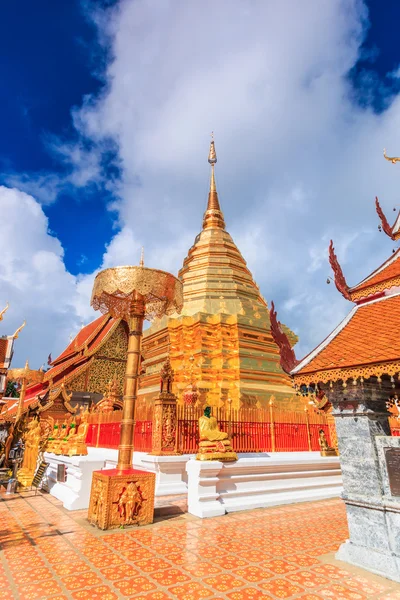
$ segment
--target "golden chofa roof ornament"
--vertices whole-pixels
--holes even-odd
[[[221,229],[225,229],[225,224],[223,214],[220,207],[216,188],[214,168],[217,162],[217,158],[213,136],[213,133],[208,157],[208,161],[211,166],[211,172],[210,187],[207,208],[203,218],[203,229],[210,229],[214,228]]]
[[[7,302],[5,307],[4,309],[0,311],[0,321],[2,321],[4,316],[4,315],[8,309],[9,307],[9,303]]]
[[[395,162],[400,162],[400,157],[391,157],[387,156],[386,151],[386,149],[384,149],[383,152],[384,158],[393,164],[397,163]]]

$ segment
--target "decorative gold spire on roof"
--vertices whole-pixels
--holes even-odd
[[[0,321],[4,320],[3,319],[3,317],[6,311],[7,311],[9,307],[9,303],[8,301],[4,309],[0,311]]]
[[[385,159],[392,163],[393,164],[397,163],[395,162],[400,162],[400,157],[391,157],[387,156],[386,151],[386,149],[384,149],[383,154]]]
[[[140,267],[144,267],[144,247],[142,246],[141,250]]]
[[[22,324],[15,332],[11,337],[15,339],[17,339],[19,335],[19,334],[23,328],[24,328],[26,324],[26,320],[24,320],[24,322]]]
[[[217,157],[215,149],[215,145],[212,132],[211,136],[212,138],[210,145],[208,160],[211,166],[211,170],[210,189],[208,199],[207,209],[204,215],[203,222],[203,229],[214,228],[225,229],[225,224],[223,214],[220,208],[217,191],[216,189],[214,168],[217,161]]]

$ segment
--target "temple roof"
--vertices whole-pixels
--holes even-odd
[[[330,335],[295,367],[291,373],[294,377],[296,383],[313,383],[333,381],[340,379],[346,380],[350,378],[377,376],[384,374],[393,375],[400,370],[400,339],[398,335],[400,324],[400,293],[398,292],[362,304],[356,305],[350,313]]]
[[[63,352],[52,362],[53,367],[45,373],[43,384],[34,385],[27,388],[25,397],[24,410],[34,403],[38,401],[39,396],[42,397],[50,390],[59,386],[63,383],[67,386],[68,382],[75,377],[81,372],[86,370],[90,365],[94,355],[101,347],[118,326],[121,320],[112,318],[109,314],[100,317],[82,328],[76,336]],[[16,409],[14,405],[10,403],[9,408],[10,413]]]
[[[394,254],[379,267],[357,285],[349,289],[352,301],[356,301],[360,298],[381,292],[400,285],[400,248]]]
[[[67,347],[56,359],[51,362],[52,366],[57,365],[67,359],[74,355],[81,350],[94,339],[96,335],[100,332],[104,325],[110,321],[110,315],[103,315],[83,327]]]

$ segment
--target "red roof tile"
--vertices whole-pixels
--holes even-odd
[[[400,276],[400,253],[399,251],[384,263],[377,269],[368,277],[357,285],[350,289],[350,292],[353,293],[357,291],[365,289],[380,283]]]
[[[300,362],[299,368],[292,371],[296,379],[299,374],[312,373],[329,369],[345,368],[373,363],[379,363],[388,362],[400,359],[400,338],[398,334],[400,326],[400,295],[392,295],[376,301],[358,305],[353,311],[351,318],[344,326],[340,325],[331,335],[332,339],[324,346],[324,342]]]
[[[81,329],[74,339],[67,347],[52,363],[53,366],[64,360],[71,357],[75,353],[82,349],[85,345],[85,343],[89,343],[94,336],[100,331],[103,325],[107,323],[107,321],[111,319],[110,315],[103,315],[98,318]]]

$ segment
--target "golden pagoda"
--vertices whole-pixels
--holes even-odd
[[[207,208],[204,214],[202,230],[196,237],[179,273],[179,278],[183,284],[184,306],[181,314],[163,318],[155,322],[144,333],[142,349],[142,372],[138,402],[138,411],[149,405],[159,392],[160,372],[168,354],[175,374],[174,391],[177,395],[179,403],[183,403],[184,392],[195,382],[199,392],[199,403],[222,407],[228,399],[236,409],[242,406],[266,406],[272,394],[281,406],[294,408],[293,390],[289,377],[281,368],[279,350],[271,334],[268,307],[241,254],[225,227],[225,221],[219,202],[214,173],[217,160],[214,141],[212,139],[208,159],[211,166],[211,177]],[[297,341],[296,336],[284,326],[292,345]]]

